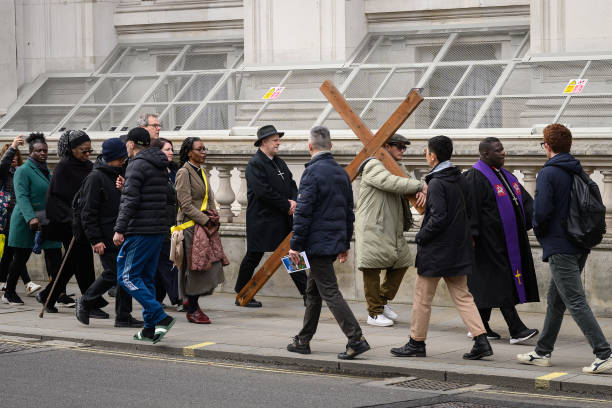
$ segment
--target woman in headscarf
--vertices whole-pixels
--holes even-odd
[[[25,268],[34,247],[36,232],[40,232],[42,213],[46,204],[46,195],[50,180],[50,172],[47,166],[48,146],[42,133],[33,133],[25,140],[29,145],[29,157],[25,164],[17,168],[13,179],[16,203],[12,213],[10,222],[11,226],[8,239],[8,246],[14,248],[14,253],[8,274],[6,292],[2,298],[2,302],[14,305],[24,304],[15,291],[16,285],[20,274]],[[47,271],[50,276],[56,276],[61,260],[61,242],[46,240],[41,243],[42,250],[44,248]]]
[[[24,144],[23,135],[18,135],[11,144],[5,144],[0,153],[0,184],[2,187],[0,194],[9,200],[8,203],[4,201],[0,210],[4,213],[2,217],[1,233],[5,235],[5,239],[8,239],[10,227],[10,218],[14,208],[16,200],[13,180],[16,169],[24,163],[18,147]],[[5,240],[3,254],[0,263],[0,291],[6,290],[6,280],[11,262],[13,258],[14,250]],[[31,281],[26,267],[21,271],[20,275],[25,286],[25,292],[27,296],[32,296],[43,287]]]
[[[171,305],[177,305],[177,311],[183,311],[183,302],[178,295],[178,272],[176,267],[170,259],[170,250],[171,246],[170,233],[164,240],[160,254],[157,271],[155,278],[156,298],[158,302],[162,303],[167,293]],[[165,154],[169,161],[168,172],[168,188],[170,192],[169,196],[172,200],[166,206],[168,219],[168,223],[171,227],[176,224],[177,207],[176,200],[176,193],[174,185],[177,170],[177,166],[173,161],[174,152],[172,142],[163,138],[152,139],[150,146],[159,148]]]
[[[85,132],[78,130],[68,130],[59,137],[57,154],[61,159],[55,167],[49,188],[46,209],[46,213],[49,223],[45,238],[61,241],[67,252],[73,237],[72,224],[73,218],[72,203],[75,195],[83,184],[85,179],[94,166],[89,157],[93,152],[90,138]],[[81,293],[84,293],[95,280],[92,248],[84,234],[80,234],[74,241],[73,246],[68,256],[56,287],[51,296],[48,303],[48,309],[53,311],[56,301],[59,305],[71,307],[75,305],[75,300],[65,294],[66,284],[75,275]],[[53,285],[53,280],[35,297],[43,304],[50,293]],[[90,318],[108,318],[109,314],[99,309],[91,309]]]
[[[218,225],[219,217],[215,209],[214,197],[208,178],[202,166],[206,157],[206,149],[202,141],[196,137],[188,137],[183,141],[180,151],[181,168],[177,172],[175,185],[179,207],[177,219],[179,228],[183,228],[184,244],[184,255],[182,264],[179,269],[179,297],[183,298],[187,319],[190,323],[206,324],[210,323],[210,319],[200,308],[198,302],[199,297],[212,294],[215,288],[224,281],[223,266],[220,260],[213,263],[211,267],[205,270],[190,270],[192,248],[195,225],[206,227],[212,225]]]

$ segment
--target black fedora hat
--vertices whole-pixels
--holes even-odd
[[[272,125],[267,125],[260,127],[257,132],[257,140],[254,144],[254,146],[259,147],[261,144],[263,139],[278,134],[281,138],[284,134],[284,132],[278,132],[274,126]]]

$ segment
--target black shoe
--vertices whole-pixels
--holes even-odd
[[[117,287],[118,286],[113,286],[112,288],[108,290],[107,294],[109,295],[107,296],[114,297],[112,298],[116,297]]]
[[[463,359],[472,360],[476,360],[485,357],[493,355],[493,352],[488,340],[487,339],[487,333],[474,337],[474,346],[470,352],[463,355]]]
[[[287,344],[287,349],[289,352],[293,352],[303,354],[310,354],[311,352],[310,348],[309,343],[303,343],[298,337],[298,336],[293,337],[293,342],[288,345]]]
[[[24,303],[20,297],[15,293],[14,292],[10,293],[9,292],[5,292],[5,293],[1,298],[2,303],[4,303],[17,306],[18,305],[24,305]]]
[[[514,336],[511,336],[510,343],[511,344],[520,344],[530,339],[538,334],[540,332],[536,329],[527,329]]]
[[[90,312],[84,307],[81,297],[76,302],[75,310],[75,314],[78,321],[84,325],[88,325],[89,323]]]
[[[54,306],[50,305],[47,305],[46,309],[45,307],[45,312],[48,313],[58,313],[58,309]]]
[[[76,303],[74,299],[65,294],[61,294],[58,298],[56,302],[57,305],[61,307],[66,307],[70,308],[75,307]]]
[[[254,299],[256,298],[252,298],[244,307],[253,308],[257,308],[262,307],[262,303],[256,300]],[[236,307],[237,306],[241,306],[237,299],[235,302]]]
[[[40,304],[44,304],[46,300],[45,298],[44,300],[41,293],[37,293],[35,296],[36,301],[40,303]]]
[[[140,328],[144,326],[144,322],[140,320],[134,318],[130,315],[129,314],[127,319],[117,320],[116,318],[115,322],[114,327],[123,327],[136,328]]]
[[[179,312],[186,312],[185,306],[183,300],[181,299],[179,299],[177,304],[176,307],[176,311]]]
[[[87,311],[89,312],[89,316],[90,318],[99,319],[107,319],[109,318],[109,314],[98,308],[97,308]]]
[[[345,352],[340,353],[337,355],[338,359],[346,360],[350,360],[363,353],[370,350],[370,346],[364,337],[362,335],[360,341],[349,343],[347,344]]]
[[[395,356],[402,357],[426,357],[426,349],[425,342],[423,341],[418,342],[410,338],[409,342],[403,346],[398,348],[391,348],[391,354]]]
[[[307,305],[307,295],[303,295],[303,299],[304,307],[308,306]]]
[[[501,335],[500,335],[489,328],[487,330],[486,336],[488,340],[499,340],[501,339]]]

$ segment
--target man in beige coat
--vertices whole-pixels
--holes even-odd
[[[388,171],[382,162],[372,157],[362,163],[359,170],[362,176],[356,214],[355,228],[357,263],[358,268],[363,272],[364,288],[368,311],[368,324],[378,326],[392,326],[398,316],[386,303],[395,297],[408,266],[412,264],[412,257],[402,232],[409,230],[412,223],[412,217],[408,203],[404,196],[417,193],[417,198],[422,206],[425,202],[426,184],[414,179],[395,176]],[[396,161],[400,161],[410,141],[402,135],[395,134],[383,146]],[[386,269],[384,280],[380,283],[380,271]]]

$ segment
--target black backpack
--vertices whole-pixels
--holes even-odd
[[[599,189],[596,183],[590,179],[586,173],[582,172],[581,174],[573,174],[568,215],[564,223],[565,230],[570,241],[579,247],[586,249],[591,249],[601,242],[606,231],[606,224],[605,220],[606,208],[603,203]]]

